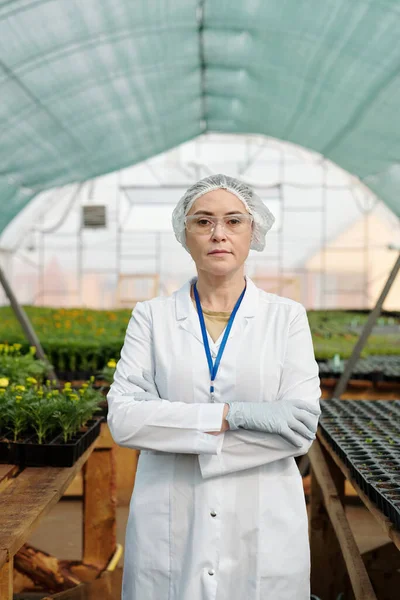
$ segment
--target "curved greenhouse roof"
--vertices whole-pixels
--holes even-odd
[[[29,200],[42,190],[88,179],[138,162],[208,131],[231,133],[258,133],[286,140],[317,151],[365,182],[400,217],[399,103],[400,99],[400,3],[393,1],[344,0],[274,2],[263,0],[236,1],[184,0],[115,0],[106,3],[99,0],[0,0],[1,171],[0,180],[0,232]]]

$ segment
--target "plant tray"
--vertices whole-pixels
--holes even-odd
[[[368,380],[376,383],[381,381],[394,382],[400,382],[400,356],[394,356],[389,355],[385,356],[372,356],[358,360],[353,369],[351,375],[351,379],[360,380]],[[338,379],[343,372],[347,362],[347,360],[342,361],[340,367],[334,367],[332,359],[328,361],[318,361],[320,378],[329,378]]]
[[[17,464],[23,467],[31,466],[36,467],[46,466],[61,467],[71,467],[78,459],[89,447],[99,435],[103,417],[95,417],[87,423],[86,431],[78,432],[68,443],[64,443],[61,434],[56,437],[48,443],[44,444],[32,443],[28,440],[24,442],[0,442],[0,463],[4,463]]]
[[[88,370],[65,371],[58,370],[56,373],[58,378],[62,381],[87,381],[93,374],[93,372]]]
[[[322,413],[320,423],[322,433],[336,453],[350,470],[351,476],[362,490],[395,525],[400,530],[400,400],[388,400],[366,401],[332,399],[321,401]]]

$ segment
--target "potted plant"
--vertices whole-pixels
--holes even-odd
[[[103,397],[99,391],[93,389],[93,380],[86,382],[78,389],[73,389],[68,382],[60,391],[49,380],[43,385],[38,383],[32,378],[27,378],[25,384],[10,384],[0,388],[0,461],[35,466],[47,465],[58,466],[71,466],[99,434],[101,419],[94,416]]]

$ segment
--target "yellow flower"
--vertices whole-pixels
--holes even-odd
[[[22,399],[22,396],[16,396],[15,399],[16,403],[20,403]]]
[[[87,383],[83,383],[81,386],[82,389],[86,389],[88,388],[88,384]]]
[[[72,394],[68,397],[72,400],[75,401],[75,402],[79,400],[79,396],[76,394]]]
[[[27,377],[26,379],[27,383],[33,384],[37,384],[37,380],[33,377]]]
[[[107,367],[114,368],[116,367],[116,361],[113,359],[112,359],[108,361],[107,366]]]
[[[4,394],[6,390],[4,388],[0,388],[0,394]]]
[[[72,388],[71,387],[71,382],[66,382],[64,385],[64,390]]]
[[[1,377],[3,378],[0,378],[0,388],[4,388],[8,386],[9,384],[9,379],[5,377]]]
[[[35,346],[30,346],[30,354],[35,355],[37,350]]]
[[[25,391],[26,387],[25,389],[25,386],[21,385],[16,385],[15,388],[16,390],[21,391]]]
[[[18,343],[14,343],[13,346],[17,351],[21,349],[22,345]]]
[[[44,397],[43,396],[44,393],[42,389],[41,389],[37,391],[37,395],[40,397]]]
[[[89,380],[92,384],[95,380],[95,377],[92,375],[89,379]]]
[[[79,392],[81,396],[84,395],[86,390],[84,389],[80,389]]]

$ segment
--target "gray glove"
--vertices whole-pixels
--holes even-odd
[[[251,430],[278,434],[294,446],[301,448],[304,442],[304,438],[308,440],[314,440],[317,428],[320,410],[311,406],[303,400],[286,400],[288,401],[265,402],[233,402],[229,404],[230,407],[226,418],[232,431],[241,428]]]

